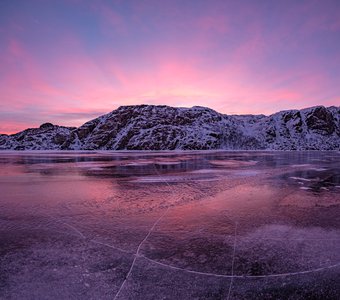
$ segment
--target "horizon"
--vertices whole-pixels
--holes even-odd
[[[11,134],[46,123],[78,127],[87,121],[126,105],[140,105],[144,103],[177,107],[204,106],[224,114],[262,114],[269,115],[283,110],[300,109],[321,105],[327,107],[340,104],[340,2],[335,0],[319,1],[240,1],[202,0],[184,2],[178,1],[109,1],[65,0],[56,2],[33,0],[29,1],[4,1],[0,3],[0,60],[2,67],[0,74],[0,134]]]

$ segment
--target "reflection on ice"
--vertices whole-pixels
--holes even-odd
[[[306,181],[311,181],[311,179],[301,178],[303,177],[298,177],[290,176],[292,177],[288,177],[295,180]]]
[[[237,167],[252,166],[257,164],[258,163],[257,161],[249,160],[245,161],[239,160],[230,159],[228,160],[209,160],[210,164],[218,166],[227,167]]]
[[[338,287],[333,284],[339,276],[340,252],[340,199],[339,195],[340,179],[339,153],[309,152],[228,152],[224,151],[160,152],[103,152],[49,152],[45,153],[8,152],[0,153],[0,244],[1,275],[0,298],[71,298],[75,295],[96,299],[103,298],[148,298],[147,291],[154,295],[160,288],[165,297],[186,299],[188,290],[199,298],[214,298],[217,293],[228,294],[230,288],[245,298],[262,290],[261,277],[267,280],[269,297],[285,296],[286,290],[281,287],[294,275],[289,291],[291,298],[308,297],[308,286],[315,286],[315,278],[319,279],[319,286],[333,295]],[[212,296],[208,296],[205,285],[207,281]]]

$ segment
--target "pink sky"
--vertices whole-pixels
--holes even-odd
[[[340,105],[340,1],[163,1],[40,1],[15,1],[1,2],[0,7],[0,133],[13,133],[28,127],[36,127],[45,122],[51,122],[56,124],[78,126],[90,119],[113,110],[122,105],[145,104],[157,104],[190,107],[196,105],[206,106],[226,114],[271,113],[281,110],[294,108],[298,109],[316,105]]]

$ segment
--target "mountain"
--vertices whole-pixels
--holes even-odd
[[[10,149],[13,150],[57,150],[61,149],[62,145],[68,140],[70,136],[72,131],[77,129],[74,127],[66,127],[62,126],[54,125],[50,123],[44,123],[38,128],[30,128],[15,134],[11,135],[0,135],[0,150]]]
[[[38,128],[28,129],[12,135],[0,135],[0,150],[98,150],[170,150],[179,149],[183,150],[204,149],[258,150],[262,149],[273,150],[340,150],[340,107],[329,107],[319,106],[298,110],[289,110],[276,113],[269,116],[261,115],[225,115],[208,108],[196,106],[189,108],[177,108],[166,106],[142,105],[123,106],[107,114],[87,122],[78,128],[58,126],[50,123],[45,123]]]

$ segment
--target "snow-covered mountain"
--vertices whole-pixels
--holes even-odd
[[[261,115],[224,115],[206,107],[178,108],[166,106],[142,105],[123,106],[107,114],[92,120],[77,128],[59,126],[46,123],[35,129],[28,129],[12,135],[0,135],[0,149],[27,150],[94,150],[98,149],[107,150],[167,150],[180,149],[184,150],[195,149],[238,149],[251,150],[255,149],[282,150],[340,150],[340,107],[327,107],[319,106],[298,110],[282,111],[269,116]]]
[[[77,129],[74,127],[66,127],[54,125],[50,123],[44,123],[38,128],[30,128],[15,134],[11,135],[0,135],[0,150],[10,149],[15,150],[56,150],[61,149],[61,147],[69,138],[72,131]]]

